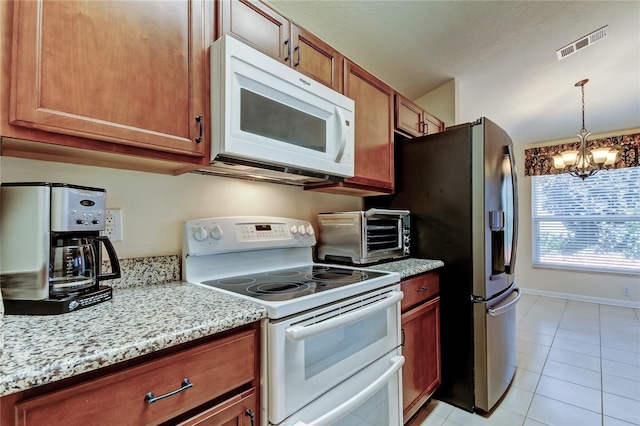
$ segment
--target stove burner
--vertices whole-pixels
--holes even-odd
[[[282,277],[287,277],[300,275],[300,271],[296,270],[277,270],[279,271],[275,271],[267,272],[266,274],[267,276]]]
[[[271,283],[260,284],[248,287],[248,291],[252,293],[259,294],[286,294],[294,292],[298,292],[307,290],[310,286],[305,283],[287,282],[278,283],[280,282],[269,282]]]
[[[248,294],[258,297],[263,300],[282,301],[292,299],[313,293],[316,287],[314,283],[281,282],[269,282],[267,283],[257,284],[249,286],[246,290]]]
[[[234,277],[236,278],[230,278],[219,280],[218,283],[224,285],[237,285],[250,284],[256,281],[252,278],[238,277]]]
[[[326,269],[317,271],[307,275],[306,278],[314,281],[325,282],[353,283],[362,281],[368,278],[368,276],[365,272],[352,270],[345,270],[328,268]]]

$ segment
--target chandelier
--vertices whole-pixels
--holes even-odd
[[[578,150],[568,150],[552,157],[554,161],[554,168],[562,170],[568,170],[571,175],[583,179],[594,174],[599,170],[610,169],[614,164],[618,153],[617,149],[603,147],[587,150],[587,138],[592,134],[587,132],[584,122],[585,103],[584,100],[584,86],[589,80],[585,79],[574,84],[582,89],[582,127],[580,131],[577,135],[580,140],[580,146]]]

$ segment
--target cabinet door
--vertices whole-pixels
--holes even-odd
[[[200,126],[195,116],[203,116],[207,95],[205,91],[203,16],[204,0],[160,2],[62,1],[39,0],[15,2],[14,9],[10,107],[9,119],[12,124],[63,134],[200,157],[204,154],[205,143],[195,142],[200,135]]]
[[[410,136],[423,136],[423,113],[422,108],[400,94],[395,94],[395,129]]]
[[[292,49],[290,37],[290,22],[284,17],[260,2],[252,0],[221,0],[220,5],[219,25],[220,31],[216,38],[224,34],[232,35],[263,53],[289,65],[291,61]]]
[[[344,94],[355,101],[355,175],[349,182],[379,189],[383,192],[392,192],[394,184],[393,114],[394,110],[394,90],[390,87],[351,61],[345,58],[344,79]]]
[[[441,132],[445,130],[444,122],[440,120],[434,116],[424,111],[423,112],[423,130],[424,134],[431,134]]]
[[[340,67],[341,59],[340,54],[330,46],[315,36],[304,29],[292,23],[292,30],[293,49],[292,58],[292,64],[295,69],[312,78],[337,91],[341,91]]]
[[[441,381],[440,370],[440,329],[439,296],[430,301],[415,308],[402,315],[402,327],[404,338],[403,354],[405,358],[405,363],[402,370],[403,400],[403,415],[405,423],[422,406],[438,387]]]
[[[178,426],[253,426],[259,424],[257,417],[258,409],[255,389],[251,389],[243,394],[234,397],[188,420],[178,424]]]
[[[395,129],[400,132],[406,135],[415,137],[444,131],[444,123],[439,119],[423,110],[421,107],[400,94],[396,94],[395,101]]]

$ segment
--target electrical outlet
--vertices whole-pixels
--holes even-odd
[[[122,209],[107,209],[105,213],[105,228],[104,235],[108,237],[112,241],[123,241],[122,216]]]
[[[630,287],[626,286],[624,286],[622,290],[622,294],[625,296],[629,296],[631,295],[630,291]]]

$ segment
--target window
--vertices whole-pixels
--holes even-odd
[[[599,172],[583,180],[567,174],[532,176],[532,208],[533,266],[640,275],[640,166]]]

